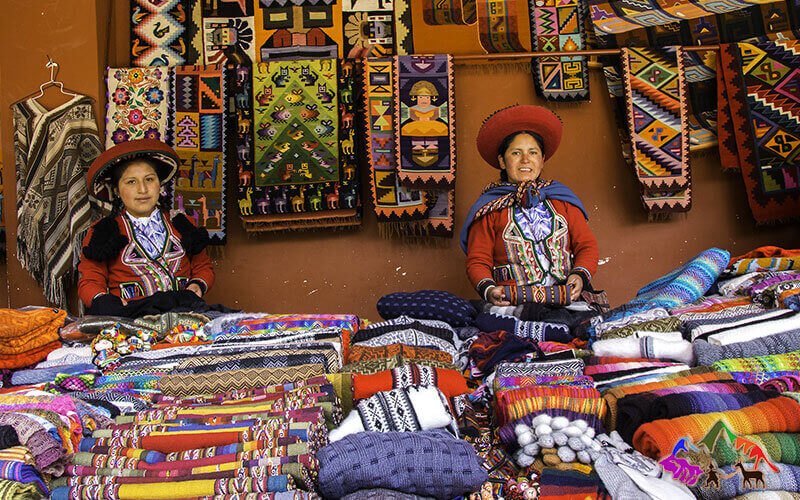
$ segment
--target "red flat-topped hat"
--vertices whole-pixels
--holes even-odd
[[[177,153],[168,145],[158,140],[152,139],[139,139],[118,144],[110,148],[101,154],[94,160],[87,173],[87,186],[91,192],[94,184],[99,181],[105,182],[110,176],[113,167],[124,161],[137,158],[147,158],[154,162],[161,184],[168,182],[175,175],[180,161]]]
[[[500,168],[498,157],[500,145],[507,136],[522,131],[530,131],[536,133],[542,140],[545,160],[549,160],[554,155],[561,141],[563,127],[560,119],[552,112],[546,108],[534,105],[514,105],[496,111],[484,120],[476,139],[478,151],[485,161],[495,168]]]

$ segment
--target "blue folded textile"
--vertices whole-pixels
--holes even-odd
[[[12,385],[28,385],[39,384],[47,382],[52,382],[57,374],[62,373],[75,373],[87,370],[95,370],[96,366],[92,364],[82,363],[77,364],[67,365],[45,368],[41,368],[22,370],[16,371],[12,373],[11,380]]]

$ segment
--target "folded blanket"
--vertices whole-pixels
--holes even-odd
[[[590,465],[572,463],[554,467],[544,467],[539,478],[539,491],[542,498],[578,498],[585,499],[598,498],[598,492],[602,483],[597,474]]]
[[[780,396],[739,410],[690,415],[671,419],[665,419],[647,423],[639,427],[633,438],[633,446],[642,453],[653,458],[662,458],[668,455],[681,438],[687,437],[697,443],[719,422],[725,423],[733,434],[741,435],[771,432],[800,432],[800,419],[796,418],[800,410],[800,404],[792,398]]]
[[[679,393],[661,396],[650,397],[650,393],[628,396],[618,402],[618,409],[619,415],[617,429],[621,435],[627,442],[631,441],[636,430],[643,424],[657,420],[675,418],[695,414],[701,414],[741,409],[772,398],[777,397],[777,393],[763,391],[759,389],[753,389],[747,392],[731,393],[716,393],[704,391]]]
[[[684,319],[681,329],[686,338],[693,340],[700,338],[707,339],[706,337],[715,333],[722,332],[733,329],[737,327],[756,324],[783,317],[787,317],[792,315],[791,311],[781,310],[771,310],[769,311],[744,311],[722,315],[710,315],[706,317],[694,319]]]
[[[419,333],[429,336],[435,337],[452,344],[457,336],[453,328],[448,324],[442,321],[416,319],[405,316],[399,316],[397,318],[378,323],[374,323],[362,329],[353,335],[351,339],[351,343],[365,343],[365,341],[389,334],[402,332]]]
[[[668,319],[670,315],[666,308],[656,307],[640,311],[638,307],[631,307],[629,311],[619,314],[625,306],[612,310],[617,312],[615,319],[605,319],[594,327],[597,337],[601,338],[606,332],[621,328],[663,319]],[[602,316],[610,316],[612,315],[608,313]]]
[[[800,391],[800,372],[795,372],[793,373],[774,377],[763,383],[759,386],[764,390],[769,390],[781,393],[786,392],[795,392]]]
[[[712,345],[705,341],[699,339],[693,343],[697,364],[709,366],[718,361],[733,358],[741,358],[774,354],[780,354],[800,350],[800,330],[794,330],[789,332],[781,333],[749,341],[736,343],[723,346]]]
[[[762,338],[781,333],[800,330],[800,313],[789,311],[787,316],[777,316],[760,321],[741,325],[709,335],[707,340],[710,344],[719,345],[727,345],[735,343],[750,341],[758,338]]]
[[[681,324],[680,318],[674,317],[663,318],[630,324],[626,326],[603,331],[603,333],[597,337],[603,340],[618,338],[624,338],[632,336],[637,332],[669,332],[678,331]]]
[[[717,295],[711,295],[702,297],[693,303],[669,309],[670,314],[682,317],[686,314],[690,315],[697,314],[703,314],[719,312],[724,312],[731,309],[746,308],[751,306],[760,309],[764,308],[754,305],[749,297],[728,297]]]
[[[697,487],[692,488],[692,492],[701,500],[721,500],[731,498],[751,492],[757,492],[757,499],[762,500],[770,497],[762,495],[775,491],[786,491],[794,493],[800,493],[800,467],[786,464],[777,464],[778,472],[770,470],[760,470],[763,481],[763,486],[760,481],[757,486],[754,481],[744,482],[740,467],[729,466],[721,467],[720,472],[720,487],[707,487],[699,482]],[[748,464],[743,466],[747,472],[751,471],[752,466]]]
[[[533,321],[524,321],[512,316],[508,316],[489,312],[487,313],[480,313],[475,320],[475,326],[479,328],[482,332],[491,332],[499,330],[503,330],[514,334],[521,337],[535,341],[569,342],[574,338],[570,333],[570,329],[567,325],[556,323]]]
[[[186,396],[194,394],[213,394],[238,389],[242,390],[288,382],[324,375],[324,367],[319,364],[314,365],[302,365],[285,368],[256,368],[216,372],[212,375],[204,374],[168,375],[161,378],[157,384],[163,394],[171,396]]]
[[[653,358],[673,360],[688,364],[693,364],[694,356],[691,343],[684,340],[665,340],[648,336],[637,338],[622,338],[596,341],[592,345],[592,350],[596,356],[608,356],[638,358]]]
[[[740,436],[740,438],[754,444],[762,449],[772,463],[780,463],[790,465],[800,465],[800,434],[792,433],[777,433],[777,432]],[[741,459],[741,453],[727,439],[717,440],[712,456],[716,461],[718,466],[733,465]],[[767,470],[768,466],[762,466],[762,470]]]
[[[426,359],[437,360],[446,363],[452,363],[453,359],[448,353],[435,349],[430,349],[397,343],[372,347],[356,344],[350,346],[349,353],[348,363],[401,356],[404,360],[412,361],[420,359]]]
[[[358,400],[370,397],[378,392],[401,388],[407,388],[414,385],[431,386],[437,387],[448,399],[469,392],[465,379],[460,372],[453,370],[441,369],[415,364],[408,364],[400,367],[368,375],[353,374],[353,399]]]
[[[593,388],[538,386],[534,387],[524,387],[519,389],[501,390],[496,393],[496,408],[500,425],[521,418],[526,415],[544,410],[559,409],[594,415],[601,419],[605,416],[606,408],[604,401],[597,390]]]
[[[719,360],[711,365],[714,370],[730,372],[748,372],[793,371],[800,371],[800,350],[796,351],[770,355],[756,356]]]
[[[319,489],[325,497],[338,498],[361,489],[384,488],[443,499],[448,499],[479,490],[481,485],[488,477],[472,446],[465,442],[454,438],[442,429],[409,433],[395,432],[384,433],[366,432],[350,435],[319,450],[317,456],[320,462],[319,477]]]
[[[335,442],[349,435],[365,431],[382,432],[410,432],[448,427],[454,422],[444,395],[435,387],[410,387],[408,388],[379,392],[373,396],[359,402],[354,409],[341,423],[337,428],[330,431],[329,436],[330,442]]]
[[[469,348],[469,357],[472,364],[482,374],[488,374],[494,371],[498,364],[505,361],[522,361],[527,353],[537,352],[538,348],[537,344],[532,340],[518,336],[505,330],[499,330],[489,333],[482,333],[473,341]]]

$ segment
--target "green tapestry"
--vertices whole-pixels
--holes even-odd
[[[339,139],[337,65],[335,59],[265,62],[253,66],[253,89],[255,137],[255,182],[257,186],[269,186],[339,181]]]

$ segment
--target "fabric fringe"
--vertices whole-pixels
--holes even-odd
[[[672,221],[676,219],[678,215],[686,216],[686,212],[648,212],[648,222],[664,223]]]
[[[245,231],[249,234],[280,231],[302,231],[322,229],[337,230],[342,230],[360,227],[362,222],[360,214],[355,210],[347,210],[337,215],[319,216],[312,218],[289,218],[265,216],[243,217],[242,220]]]
[[[468,74],[487,74],[510,73],[530,73],[532,70],[531,60],[524,61],[504,62],[483,61],[479,62],[473,61],[468,61],[460,62],[456,59],[455,64],[459,67],[459,71]]]

